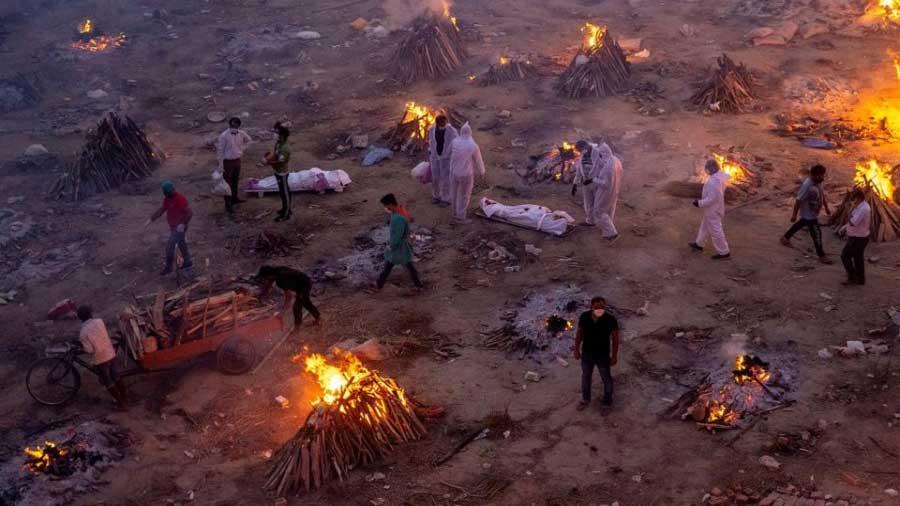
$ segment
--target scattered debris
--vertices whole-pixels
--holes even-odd
[[[534,371],[527,371],[524,377],[525,381],[535,382],[539,382],[541,379],[541,375],[538,373]]]
[[[760,464],[767,468],[772,470],[776,470],[780,468],[781,464],[774,458],[768,455],[763,455],[758,460]]]
[[[282,395],[279,395],[274,398],[275,403],[278,406],[282,409],[286,409],[291,406],[290,405],[290,401]]]

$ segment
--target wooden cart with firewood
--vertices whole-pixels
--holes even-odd
[[[160,291],[154,296],[146,296],[125,307],[119,316],[119,328],[129,355],[146,371],[167,369],[185,361],[215,351],[217,367],[226,374],[245,374],[255,365],[258,356],[253,340],[275,340],[281,333],[281,319],[274,306],[265,303],[246,291],[238,289],[212,293],[212,288],[201,282],[170,292]]]

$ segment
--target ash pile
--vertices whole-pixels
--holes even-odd
[[[530,293],[523,297],[515,309],[504,311],[501,315],[502,325],[497,329],[483,333],[485,347],[505,350],[510,353],[518,353],[521,359],[528,356],[538,361],[560,357],[570,356],[574,340],[578,317],[588,306],[590,297],[575,285],[565,285],[543,291]]]
[[[50,431],[37,438],[18,455],[11,458],[0,469],[0,504],[15,504],[21,506],[53,506],[71,503],[77,496],[95,491],[105,483],[101,478],[104,472],[123,459],[132,442],[130,435],[126,430],[103,420],[86,422],[76,426]]]

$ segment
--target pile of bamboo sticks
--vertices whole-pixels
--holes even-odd
[[[411,32],[399,45],[392,59],[399,80],[407,84],[421,79],[428,80],[444,76],[459,68],[468,55],[458,28],[448,17],[430,11],[416,19],[413,23]]]
[[[701,83],[698,90],[690,99],[693,104],[714,112],[724,112],[736,114],[745,111],[749,104],[755,99],[754,86],[754,79],[750,70],[742,64],[736,64],[724,53],[717,61],[718,66],[710,77]]]
[[[422,136],[420,126],[423,117],[415,115],[406,110],[396,125],[383,135],[391,150],[405,152],[409,154],[418,154],[428,149],[427,131]],[[468,120],[465,116],[450,108],[433,110],[434,116],[443,115],[448,119],[449,124],[458,129]],[[429,130],[433,125],[428,125]]]
[[[317,488],[336,477],[342,482],[350,470],[360,465],[367,465],[387,455],[392,449],[392,445],[420,439],[426,432],[404,392],[393,379],[383,377],[376,371],[369,370],[351,379],[333,404],[316,406],[309,414],[302,428],[277,451],[267,472],[265,489],[280,497]]]
[[[51,195],[55,198],[75,201],[116,188],[126,181],[141,179],[150,175],[160,165],[160,157],[155,151],[142,130],[128,117],[121,118],[111,111],[101,120],[96,129],[88,132],[85,144],[77,160],[68,166],[51,191]]]
[[[900,206],[883,198],[877,191],[867,184],[864,189],[866,195],[865,199],[871,207],[871,230],[870,239],[875,242],[886,242],[896,240],[900,235]],[[840,205],[832,215],[829,224],[835,227],[840,227],[848,222],[849,215],[853,208],[853,204],[850,197],[851,191],[847,191]]]
[[[605,30],[599,44],[593,48],[580,50],[563,73],[559,77],[555,87],[560,96],[571,98],[594,97],[607,97],[623,91],[627,87],[631,72],[630,67],[621,48],[610,34],[609,30]]]
[[[161,289],[155,296],[145,296],[126,306],[119,315],[119,327],[134,358],[138,359],[146,352],[144,339],[154,337],[159,348],[166,348],[232,329],[238,324],[242,324],[269,316],[274,311],[272,307],[263,303],[257,298],[245,293],[231,290],[213,295],[211,288],[200,281],[176,291],[167,292]],[[151,299],[152,303],[141,306],[141,300]]]
[[[538,76],[537,72],[530,62],[525,59],[519,58],[511,58],[504,63],[499,63],[491,64],[488,70],[483,74],[477,78],[478,85],[483,87],[495,85],[510,81],[518,81],[530,79]]]

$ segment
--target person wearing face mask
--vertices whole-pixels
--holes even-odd
[[[241,119],[233,116],[229,121],[229,128],[220,134],[217,141],[217,148],[218,168],[222,170],[224,179],[231,189],[231,196],[224,196],[226,210],[229,214],[234,212],[234,205],[244,202],[238,198],[238,187],[241,169],[241,159],[245,150],[252,142],[251,138],[245,131],[240,129]]]
[[[607,408],[611,406],[613,401],[613,379],[611,373],[611,367],[616,365],[619,347],[619,326],[616,318],[606,311],[606,300],[601,297],[594,297],[591,301],[591,310],[582,313],[579,319],[576,334],[575,344],[573,348],[575,360],[581,360],[582,370],[582,398],[577,407],[579,411],[585,409],[591,401],[591,386],[594,367],[598,369],[603,383],[604,394],[601,403],[603,407]]]
[[[288,141],[290,134],[290,130],[279,122],[275,124],[274,129],[277,136],[277,140],[272,152],[267,152],[264,157],[265,163],[272,167],[278,186],[282,207],[275,219],[276,222],[286,221],[292,217],[291,202],[291,195],[289,185],[289,166],[291,155],[291,150]]]
[[[170,235],[165,252],[165,267],[161,274],[165,276],[173,272],[175,264],[175,254],[176,246],[181,253],[183,260],[182,268],[186,270],[193,266],[186,239],[186,233],[193,214],[191,207],[185,196],[175,190],[175,185],[170,181],[165,181],[161,183],[164,199],[160,207],[144,223],[145,228],[165,213],[170,230]]]
[[[583,203],[586,217],[585,224],[589,226],[600,226],[603,238],[612,241],[618,237],[618,233],[613,221],[615,214],[622,176],[622,163],[613,153],[611,149],[606,143],[594,144],[581,140],[576,143],[576,150],[581,154],[575,165],[576,174],[573,190],[573,196],[578,185],[582,185]]]
[[[376,290],[382,289],[395,264],[404,266],[409,273],[415,287],[419,289],[424,287],[413,264],[413,250],[410,240],[409,220],[410,216],[406,208],[400,206],[394,194],[387,194],[379,201],[390,215],[389,236],[389,241],[384,255],[385,261],[384,267],[376,282]]]
[[[721,170],[716,160],[710,159],[705,163],[705,168],[708,178],[703,187],[701,199],[693,201],[693,205],[701,209],[703,213],[696,241],[688,244],[693,250],[702,252],[707,239],[711,240],[716,253],[712,258],[718,260],[730,258],[730,251],[723,227],[723,222],[725,211],[724,195],[730,176]]]
[[[480,149],[473,137],[471,127],[468,122],[461,127],[458,137],[450,144],[450,158],[449,167],[451,178],[451,201],[454,219],[462,223],[466,223],[470,221],[466,216],[474,184],[474,178],[476,171],[480,176],[485,176],[485,168]]]
[[[450,205],[451,197],[450,156],[450,146],[458,134],[457,130],[450,124],[445,115],[437,115],[434,126],[428,132],[429,159],[432,177],[432,203],[438,205]]]
[[[823,247],[821,228],[819,224],[819,212],[824,208],[826,215],[830,215],[830,210],[822,187],[826,174],[826,169],[823,165],[817,164],[810,169],[810,175],[803,182],[796,197],[791,217],[793,224],[789,229],[780,239],[782,245],[791,247],[791,239],[795,233],[804,228],[808,229],[817,255],[821,263],[829,265],[834,263],[826,254]]]

